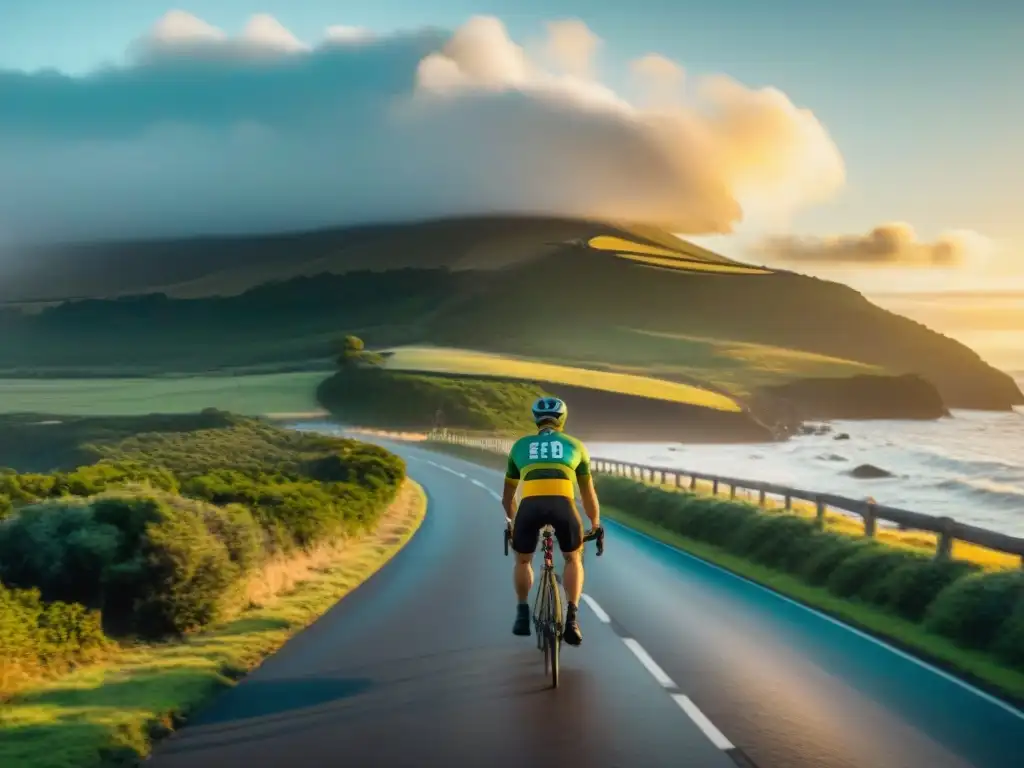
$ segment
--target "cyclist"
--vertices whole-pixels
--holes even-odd
[[[577,614],[584,578],[581,556],[583,543],[583,525],[574,500],[574,477],[579,489],[584,508],[593,529],[600,529],[600,509],[590,470],[588,451],[580,441],[564,433],[567,411],[565,403],[556,397],[541,397],[532,405],[532,413],[539,433],[519,438],[509,453],[502,500],[506,515],[513,522],[511,543],[516,555],[514,582],[518,602],[513,634],[529,637],[531,620],[528,597],[533,581],[532,561],[538,545],[540,530],[547,525],[551,525],[565,560],[563,583],[568,604],[563,639],[576,647],[583,641]],[[521,499],[517,509],[515,499],[517,489],[521,490]]]

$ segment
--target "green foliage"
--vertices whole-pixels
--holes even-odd
[[[225,428],[246,420],[223,411],[207,409],[199,413],[184,414],[106,417],[55,416],[29,413],[0,414],[0,467],[9,467],[23,473],[48,473],[57,470],[71,470],[97,461],[100,457],[97,446],[109,446],[137,434],[163,433],[167,435]]]
[[[926,626],[933,631],[945,636],[966,647],[986,650],[992,648],[1002,627],[1024,598],[1024,571],[973,574],[957,580],[943,590],[928,609],[925,618]]]
[[[116,421],[107,425],[113,437],[74,447],[100,458],[97,463],[51,474],[0,473],[0,489],[16,506],[0,531],[0,580],[11,587],[37,590],[43,599],[101,611],[108,634],[132,633],[150,637],[184,633],[206,626],[235,606],[247,579],[273,552],[311,547],[372,528],[405,479],[403,460],[381,448],[355,441],[279,429],[258,421],[209,412],[198,425],[192,415],[183,419],[198,429],[175,429],[171,418],[161,430],[128,436],[118,432]]]
[[[964,576],[979,570],[978,566],[964,561],[916,558],[897,566],[877,587],[876,602],[890,608],[899,615],[909,620],[917,622],[922,619],[928,607],[945,587]]]
[[[10,692],[21,678],[30,676],[36,668],[68,664],[85,660],[108,647],[109,643],[101,628],[99,613],[75,604],[42,601],[38,590],[12,590],[0,583],[0,648],[4,649],[0,657],[0,696]]]
[[[995,645],[995,651],[998,657],[1015,668],[1024,670],[1024,599],[1019,599],[1014,610],[1003,626]]]
[[[531,402],[547,393],[537,384],[491,379],[397,373],[375,368],[340,371],[322,383],[317,393],[318,401],[339,418],[349,423],[400,429],[427,429],[436,426],[493,433],[523,432],[533,428],[530,412]]]
[[[921,556],[880,544],[872,544],[843,560],[830,575],[825,585],[832,593],[842,597],[867,597],[872,594],[876,584],[882,582],[890,572],[899,566]]]
[[[963,647],[988,651],[1004,662],[1024,669],[1024,571],[982,573],[975,563],[933,559],[916,552],[884,545],[875,541],[817,529],[814,521],[793,515],[763,512],[752,505],[655,487],[621,477],[597,475],[596,484],[602,503],[696,541],[714,545],[725,551],[776,570],[790,573],[812,586],[824,586],[838,597],[870,603],[954,641]]]
[[[7,518],[13,511],[13,505],[10,496],[4,493],[0,493],[0,520]]]

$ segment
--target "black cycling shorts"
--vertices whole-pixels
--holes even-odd
[[[582,546],[584,533],[582,521],[573,500],[565,496],[548,496],[529,496],[521,500],[514,519],[511,542],[513,550],[521,554],[530,554],[536,552],[541,529],[551,524],[560,549],[564,554],[574,552]]]

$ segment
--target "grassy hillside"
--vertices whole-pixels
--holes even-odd
[[[724,411],[737,412],[742,408],[732,399],[724,395],[691,385],[631,374],[579,368],[458,349],[429,347],[404,347],[389,351],[386,360],[387,370],[440,373],[533,381],[543,384],[566,385],[693,405]]]
[[[146,378],[48,379],[0,379],[0,412],[46,412],[80,416],[97,415],[143,415],[157,410],[163,413],[190,413],[211,407],[248,415],[303,412],[319,408],[315,396],[316,388],[327,374],[322,371],[231,376],[198,376]]]
[[[11,309],[0,313],[0,373],[100,371],[111,367],[140,374],[246,366],[300,364],[325,358],[329,338],[340,330],[358,334],[375,347],[429,344],[478,350],[585,368],[651,375],[684,383],[708,382],[739,397],[790,378],[844,376],[856,373],[918,373],[934,383],[948,406],[1004,409],[1024,401],[1016,384],[961,344],[878,307],[848,287],[790,273],[741,275],[699,273],[709,265],[721,272],[727,263],[672,236],[592,223],[525,219],[478,219],[265,238],[106,246],[76,251],[73,269],[64,250],[32,263],[37,272],[55,264],[68,264],[61,281],[80,274],[79,291],[99,295],[153,289],[207,296],[178,301],[163,295],[65,303],[27,316]],[[59,295],[56,282],[32,282],[24,275],[6,284],[9,298],[39,298],[47,285]],[[636,244],[610,251],[587,245],[600,237],[620,237]],[[208,296],[218,292],[233,293],[270,278],[277,279],[234,296]],[[645,257],[666,258],[675,266],[646,263]],[[649,253],[667,247],[674,257]]]

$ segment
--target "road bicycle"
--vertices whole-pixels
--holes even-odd
[[[553,528],[549,525],[541,529],[544,560],[533,612],[533,619],[538,649],[543,652],[545,675],[551,674],[552,688],[557,688],[559,683],[559,653],[562,641],[564,624],[564,614],[559,586],[560,581],[554,569],[553,549],[554,551]],[[596,541],[597,555],[602,556],[604,549],[604,528],[600,527],[589,531],[583,536],[584,548],[587,541]],[[507,519],[504,536],[505,555],[508,555],[513,523]],[[581,562],[585,552],[581,551]]]

